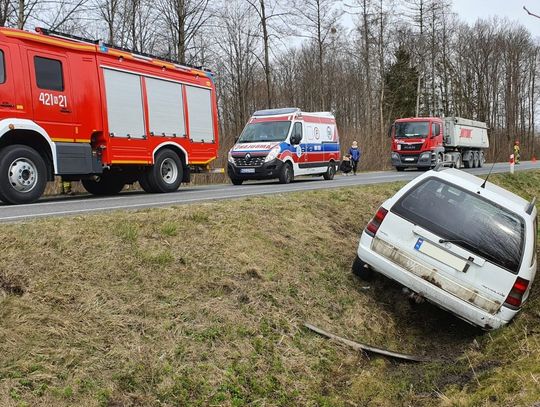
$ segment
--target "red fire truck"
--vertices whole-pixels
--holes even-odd
[[[60,175],[64,180],[81,180],[87,191],[98,196],[119,193],[125,185],[138,181],[146,192],[171,192],[177,190],[181,182],[189,182],[191,171],[205,169],[218,155],[218,128],[216,98],[211,72],[118,48],[113,48],[101,43],[39,29],[34,33],[14,29],[0,28],[0,200],[10,204],[31,203],[43,194],[47,182]]]

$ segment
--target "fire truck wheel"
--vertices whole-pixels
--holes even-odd
[[[479,158],[478,165],[479,168],[483,167],[484,163],[485,163],[485,159],[484,154],[483,152],[479,152],[478,155]]]
[[[113,195],[117,194],[122,190],[125,185],[124,180],[120,177],[106,173],[94,180],[89,179],[87,180],[82,180],[83,187],[90,193],[94,195]]]
[[[336,168],[334,163],[333,162],[329,164],[329,165],[326,172],[323,175],[324,180],[333,180],[336,172]]]
[[[34,202],[43,194],[47,181],[46,176],[47,172],[45,163],[42,157],[32,148],[22,145],[13,145],[3,148],[0,160],[0,199],[6,203],[11,204],[21,204]]]
[[[279,182],[282,184],[287,184],[293,181],[294,176],[294,172],[291,164],[289,163],[285,163],[287,164],[284,164],[281,170],[281,172],[279,176]]]
[[[171,150],[166,149],[159,152],[156,156],[154,165],[147,174],[148,183],[153,192],[164,193],[177,191],[183,179],[183,163],[177,154]]]

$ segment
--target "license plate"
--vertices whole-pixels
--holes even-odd
[[[240,173],[255,173],[255,169],[253,168],[242,168],[241,170],[240,168]]]
[[[414,161],[414,158],[406,158],[403,160],[408,161]]]

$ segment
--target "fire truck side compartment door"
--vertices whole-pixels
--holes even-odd
[[[54,141],[76,141],[78,125],[75,105],[72,98],[72,88],[70,68],[66,55],[58,52],[28,50],[28,57],[29,68],[32,79],[31,83],[32,101],[34,112],[34,120],[47,131]]]
[[[189,118],[189,133],[190,139],[194,142],[203,142],[210,143],[214,141],[213,117],[212,110],[212,99],[211,90],[209,89],[192,86],[186,86],[187,101]]]
[[[141,78],[139,75],[107,69],[103,70],[105,85],[105,91],[107,103],[107,110],[109,133],[112,137],[139,139],[143,139],[145,135],[144,113],[142,93]]]

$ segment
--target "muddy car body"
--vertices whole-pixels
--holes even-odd
[[[353,270],[359,277],[368,277],[376,271],[398,282],[429,301],[476,326],[489,330],[498,328],[506,324],[518,313],[528,296],[536,271],[536,249],[537,225],[534,201],[530,203],[504,189],[457,169],[443,169],[426,173],[412,181],[384,203],[362,233]]]

